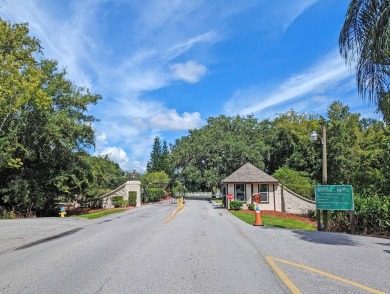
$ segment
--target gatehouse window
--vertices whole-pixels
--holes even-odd
[[[237,201],[245,201],[245,184],[236,184],[235,186],[236,198],[235,196],[236,200]]]
[[[226,185],[223,185],[222,188],[222,195],[225,196],[227,195],[227,189]]]
[[[261,198],[260,202],[267,202],[268,204],[269,200],[269,195],[268,186],[270,185],[266,184],[259,184],[258,188],[259,194]]]

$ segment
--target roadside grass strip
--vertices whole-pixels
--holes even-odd
[[[303,230],[314,231],[314,226],[308,223],[298,220],[278,217],[267,215],[262,214],[261,216],[263,224],[266,226],[293,229],[298,229]],[[249,224],[253,224],[255,220],[255,215],[253,214],[243,212],[239,211],[231,211],[232,214],[243,221]]]
[[[386,293],[366,286],[344,278],[313,268],[303,265],[285,260],[268,256],[264,257],[268,263],[271,267],[276,273],[282,281],[283,281],[293,294],[300,294],[302,293],[295,285],[287,276],[276,264],[274,261],[282,263],[296,267],[313,272],[344,283],[348,284],[369,292],[379,294],[384,294]]]
[[[121,212],[126,211],[126,209],[116,209],[114,210],[104,210],[96,212],[85,214],[75,216],[78,217],[89,219],[94,219],[108,215]]]

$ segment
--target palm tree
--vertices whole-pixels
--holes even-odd
[[[371,102],[377,105],[379,111],[384,115],[390,109],[385,109],[389,104],[382,100],[386,99],[390,84],[390,0],[351,0],[346,16],[345,21],[340,32],[339,41],[340,54],[344,58],[348,65],[356,68],[356,77],[358,92],[363,99],[367,98]]]

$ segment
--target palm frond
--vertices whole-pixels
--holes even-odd
[[[381,98],[381,93],[389,91],[390,41],[390,0],[352,0],[347,11],[346,18],[340,33],[339,42],[340,54],[346,62],[349,67],[353,67],[357,73],[356,77],[358,92],[361,97],[377,104]]]

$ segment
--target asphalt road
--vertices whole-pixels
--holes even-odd
[[[209,201],[187,200],[185,209],[168,222],[165,221],[175,209],[174,205],[150,205],[92,221],[66,218],[5,221],[0,221],[0,293],[292,293],[390,293],[390,240],[384,239],[319,232],[311,232],[251,226],[242,222],[223,209],[215,209]]]

